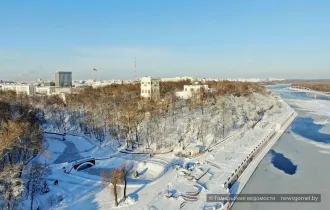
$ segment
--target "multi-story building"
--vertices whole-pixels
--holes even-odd
[[[55,86],[62,87],[72,87],[72,72],[56,72],[55,75]]]
[[[211,91],[211,89],[206,85],[200,84],[196,82],[197,83],[195,83],[191,85],[184,85],[184,87],[183,91],[176,92],[176,96],[182,99],[186,99],[190,98],[195,94],[197,94],[201,92],[201,90],[207,91]]]
[[[55,83],[51,81],[46,81],[48,82],[42,82],[41,85],[44,86],[55,86]]]
[[[55,93],[55,86],[38,86],[40,87],[36,87],[36,93],[44,95],[50,95]]]
[[[150,99],[159,99],[160,97],[160,84],[159,86],[160,79],[158,78],[146,77],[142,77],[140,82],[141,86],[141,97],[147,98]]]
[[[19,94],[34,95],[35,93],[35,87],[32,85],[15,84],[14,85],[12,84],[5,84],[1,86],[3,92],[4,91],[13,91]]]
[[[65,103],[66,99],[66,96],[72,94],[78,94],[85,89],[83,88],[85,87],[70,88],[72,87],[55,87],[55,93],[53,94],[56,94],[60,96],[63,100]]]

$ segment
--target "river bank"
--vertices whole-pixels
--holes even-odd
[[[301,98],[286,100],[298,114],[298,116],[285,133],[281,137],[271,150],[260,163],[241,193],[246,194],[251,194],[258,193],[262,194],[281,193],[320,193],[323,200],[319,203],[245,203],[239,202],[235,203],[232,209],[237,210],[259,210],[296,209],[303,210],[307,209],[324,210],[329,209],[330,201],[326,198],[330,197],[330,186],[329,175],[330,169],[327,167],[330,156],[330,137],[329,133],[330,125],[327,120],[330,112],[330,101],[313,100]]]

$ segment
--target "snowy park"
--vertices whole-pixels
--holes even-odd
[[[330,150],[330,1],[241,1],[104,1],[1,1],[0,78],[0,210],[259,210],[330,210],[329,160]]]
[[[237,84],[240,90],[247,86],[247,92],[217,96],[211,93],[204,99],[198,98],[193,100],[179,99],[174,100],[170,96],[158,101],[143,100],[138,98],[127,102],[127,97],[121,98],[121,103],[109,103],[105,99],[108,95],[96,95],[103,102],[100,106],[90,99],[87,104],[78,98],[73,98],[67,105],[58,100],[56,106],[52,103],[35,102],[38,109],[35,113],[35,123],[39,123],[43,130],[32,130],[30,135],[40,139],[40,145],[35,146],[38,150],[30,150],[31,156],[20,169],[16,169],[27,183],[15,188],[17,195],[21,192],[21,203],[6,203],[10,205],[20,205],[24,208],[37,209],[134,209],[138,210],[149,209],[159,210],[166,209],[174,210],[179,209],[228,209],[234,204],[228,201],[207,202],[206,194],[219,193],[228,198],[241,192],[259,163],[295,118],[297,113],[276,93],[269,92],[264,89],[254,92],[252,88],[261,88],[250,84]],[[82,97],[95,97],[95,92],[100,89],[93,90]],[[233,84],[228,83],[228,89]],[[10,155],[6,161],[10,162]],[[21,154],[25,151],[23,147]]]
[[[287,126],[288,117],[293,117],[294,111],[282,101],[282,105],[274,108],[266,112],[258,122],[251,127],[245,126],[230,131],[225,138],[207,147],[200,154],[189,157],[176,156],[181,153],[178,148],[171,152],[164,154],[139,153],[129,152],[119,147],[115,148],[112,144],[104,144],[100,146],[98,142],[85,136],[57,133],[44,133],[44,151],[38,155],[38,162],[48,165],[52,172],[47,178],[50,189],[49,193],[36,196],[42,209],[153,209],[201,209],[226,208],[226,203],[206,202],[206,194],[212,193],[229,194],[237,194],[242,190],[252,172],[264,155],[263,148],[267,152]],[[116,208],[112,190],[111,184],[105,185],[103,173],[124,165],[131,167],[127,178],[126,201],[122,200],[123,196],[123,183],[118,184],[119,204]]]

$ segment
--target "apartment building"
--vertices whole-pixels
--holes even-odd
[[[72,87],[72,72],[56,72],[55,75],[55,86],[62,87]]]
[[[35,87],[32,85],[16,84],[3,84],[1,88],[3,92],[4,91],[13,91],[19,94],[34,95],[35,93]]]
[[[141,97],[151,99],[159,99],[160,97],[160,87],[159,82],[160,84],[160,80],[159,78],[147,77],[142,77],[140,82],[141,86]]]
[[[36,93],[44,95],[50,95],[55,93],[55,88],[57,87],[53,86],[38,86],[40,87],[36,87]]]

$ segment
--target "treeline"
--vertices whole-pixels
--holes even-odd
[[[258,83],[246,82],[221,81],[205,81],[207,82],[203,82],[203,84],[208,84],[209,88],[213,88],[215,91],[216,95],[220,96],[223,95],[234,94],[237,96],[244,95],[242,96],[248,95],[254,92],[256,93],[260,93],[265,91],[264,87]],[[182,91],[184,86],[185,85],[189,85],[193,83],[189,80],[182,80],[184,81],[174,82],[160,82],[160,88],[161,96],[165,96],[169,94],[173,94],[177,91]]]
[[[196,140],[204,145],[217,139],[225,137],[232,128],[241,127],[250,120],[258,120],[259,112],[269,107],[268,102],[262,99],[257,102],[252,94],[257,92],[264,93],[265,89],[256,83],[234,82],[223,81],[219,82],[206,82],[214,91],[210,92],[203,90],[197,93],[190,100],[183,100],[175,97],[175,91],[183,91],[183,86],[191,84],[190,80],[179,82],[160,82],[161,99],[154,101],[140,98],[140,84],[111,85],[94,89],[88,87],[78,94],[67,95],[65,102],[58,96],[27,96],[10,92],[0,92],[0,190],[1,200],[6,201],[6,209],[15,209],[18,199],[23,195],[31,200],[31,209],[36,194],[47,189],[47,183],[40,181],[47,171],[44,166],[37,164],[28,167],[28,171],[22,172],[24,164],[40,151],[43,135],[42,125],[58,132],[74,132],[87,135],[96,139],[101,143],[105,141],[111,141],[118,146],[124,143],[128,149],[142,148],[155,150],[170,149],[178,145],[184,149]]]
[[[236,96],[244,96],[248,95],[252,93],[264,93],[265,91],[265,87],[257,83],[247,82],[242,82],[222,81],[215,81],[213,82],[207,82],[208,85],[216,90],[217,95],[223,95],[232,94]]]
[[[318,91],[330,92],[330,82],[295,82],[297,83],[292,83],[292,86],[299,86],[308,88],[313,90]]]
[[[16,209],[17,201],[21,196],[27,185],[23,183],[22,170],[27,161],[38,153],[41,147],[43,133],[37,115],[38,110],[31,106],[31,98],[24,95],[18,95],[13,92],[0,92],[0,178],[0,200],[6,201],[6,209]]]
[[[32,97],[18,96],[23,97],[19,102],[23,105],[24,101],[28,102],[32,104],[37,113],[31,112],[42,123],[47,122],[55,130],[59,132],[65,132],[69,131],[84,134],[97,139],[101,144],[104,140],[115,139],[119,145],[123,139],[126,143],[127,147],[133,148],[146,143],[148,148],[153,142],[158,142],[163,145],[158,147],[167,147],[166,143],[161,143],[163,138],[153,134],[157,133],[161,134],[166,129],[159,126],[159,120],[164,119],[171,119],[162,121],[174,123],[178,113],[200,110],[203,115],[206,107],[217,104],[218,97],[225,95],[246,96],[252,93],[260,92],[261,93],[265,92],[264,87],[256,83],[223,81],[219,82],[205,82],[215,91],[209,92],[203,90],[195,94],[190,100],[182,100],[175,97],[175,91],[183,91],[183,86],[192,83],[189,81],[182,81],[180,82],[161,82],[160,87],[161,99],[156,101],[140,98],[140,84],[111,85],[94,89],[89,87],[85,89],[77,95],[67,95],[65,103],[57,96],[36,96]],[[158,122],[158,127],[152,124]],[[139,141],[143,137],[144,142]]]
[[[142,144],[140,140],[143,132],[148,132],[151,127],[144,122],[147,118],[150,123],[155,122],[159,119],[164,119],[168,116],[173,116],[186,108],[190,110],[200,109],[202,113],[205,107],[211,104],[215,104],[218,96],[226,95],[245,96],[253,93],[265,91],[264,87],[255,83],[222,81],[220,82],[206,82],[215,91],[211,92],[203,91],[195,94],[190,100],[182,100],[175,97],[175,91],[183,91],[183,86],[192,83],[189,81],[182,81],[178,82],[160,82],[161,99],[156,101],[140,98],[140,84],[111,85],[94,89],[88,88],[76,95],[69,95],[64,103],[52,96],[51,103],[47,102],[44,108],[51,113],[48,119],[56,130],[64,132],[70,129],[76,132],[81,132],[99,140],[100,144],[108,138],[116,139],[119,145],[120,140],[125,140],[127,147],[133,148]],[[152,137],[148,134],[144,134],[144,140],[147,139],[148,148],[152,141],[162,142],[159,136]],[[147,130],[141,128],[143,122]],[[69,119],[65,116],[70,116]],[[161,129],[158,126],[157,130]]]

